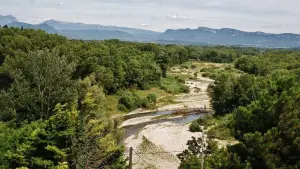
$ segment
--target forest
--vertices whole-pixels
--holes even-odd
[[[296,169],[300,167],[300,127],[300,53],[296,51],[282,50],[269,50],[254,56],[243,56],[237,59],[233,63],[234,67],[242,71],[242,74],[230,73],[220,73],[214,77],[216,81],[210,87],[212,100],[211,103],[215,113],[195,122],[189,127],[196,131],[204,130],[198,126],[210,127],[214,128],[207,131],[208,139],[208,144],[205,152],[196,151],[204,147],[201,143],[202,139],[194,139],[188,142],[189,148],[179,155],[182,162],[180,168],[196,168],[202,165],[201,155],[205,156],[204,168],[215,169],[259,169],[263,168],[270,169]],[[238,143],[219,150],[215,139],[221,139],[233,137]]]
[[[213,119],[226,119],[226,123],[223,127],[229,130],[231,135],[239,140],[239,144],[223,149],[217,149],[212,138],[209,144],[205,164],[206,168],[219,169],[224,168],[269,168],[292,169],[300,168],[300,127],[300,94],[300,52],[285,50],[263,50],[252,48],[228,47],[221,46],[205,47],[126,42],[117,40],[93,41],[70,40],[64,37],[39,30],[0,27],[0,154],[0,168],[6,169],[15,168],[29,169],[33,168],[58,169],[109,168],[113,169],[126,168],[127,162],[123,155],[124,149],[121,143],[123,133],[119,126],[122,119],[116,118],[118,113],[126,113],[138,107],[147,107],[156,101],[156,96],[152,94],[142,97],[138,96],[132,89],[146,90],[154,86],[160,87],[170,93],[181,93],[187,90],[180,79],[167,76],[168,69],[172,66],[184,63],[189,60],[197,60],[220,63],[233,63],[235,68],[240,70],[244,74],[220,73],[215,78],[215,84],[211,86],[212,105],[215,111],[213,117],[204,119],[204,123]],[[191,140],[189,149],[181,154],[181,168],[199,168],[201,161],[199,154],[197,140]],[[117,112],[109,108],[109,96],[119,95]]]

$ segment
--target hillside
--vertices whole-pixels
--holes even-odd
[[[197,29],[182,29],[174,30],[170,29],[161,34],[159,38],[165,40],[174,41],[178,40],[185,41],[193,43],[206,43],[212,45],[235,45],[242,46],[263,47],[277,47],[281,48],[290,47],[295,47],[300,45],[300,35],[287,33],[281,34],[273,34],[261,32],[247,32],[234,29],[225,28],[219,29],[213,29],[205,27],[200,27]]]
[[[172,44],[195,45],[214,45],[237,46],[259,47],[266,48],[295,48],[300,46],[300,35],[288,33],[279,34],[275,34],[260,32],[247,32],[235,29],[225,28],[215,29],[204,27],[200,27],[196,29],[176,29],[178,30],[169,29],[164,32],[156,32],[148,30],[113,26],[107,26],[95,24],[90,24],[66,22],[58,21],[51,19],[36,25],[20,22],[18,22],[16,18],[12,16],[0,16],[0,24],[12,27],[20,27],[45,30],[48,33],[56,33],[67,37],[71,39],[92,40],[118,39],[126,41],[147,42],[154,42],[162,44]]]

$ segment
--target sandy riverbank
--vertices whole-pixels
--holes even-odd
[[[153,168],[162,169],[177,169],[180,164],[180,160],[175,156],[187,148],[186,143],[193,137],[200,137],[203,133],[193,133],[189,131],[189,124],[178,124],[171,122],[163,122],[158,124],[148,124],[136,133],[126,138],[124,142],[127,148],[131,147],[135,150],[144,153],[139,156],[135,155],[133,159],[135,169]],[[207,89],[209,85],[215,81],[208,78],[205,78],[200,75],[195,79],[186,81],[185,85],[189,87],[190,92],[174,96],[174,103],[160,106],[156,111],[171,111],[180,109],[199,108],[210,108],[210,99],[207,93]],[[131,117],[135,117],[131,115],[139,114],[139,115],[144,113],[144,116],[140,116],[133,118],[131,118],[123,122],[122,126],[132,126],[147,122],[154,120],[153,115],[146,114],[154,110],[145,110],[139,109],[130,113]],[[165,152],[160,154],[154,152]]]
[[[125,144],[129,147],[133,147],[137,151],[145,153],[140,156],[148,163],[148,166],[145,166],[145,162],[140,164],[141,160],[137,155],[133,160],[135,164],[134,168],[139,169],[145,167],[145,168],[149,167],[163,169],[177,169],[181,161],[175,156],[187,148],[186,144],[188,140],[192,137],[200,137],[202,133],[193,133],[189,131],[189,125],[187,124],[179,125],[181,124],[176,124],[169,122],[164,123],[151,125],[146,126],[137,136],[131,136],[125,140]],[[145,139],[151,143],[149,144],[143,143]],[[154,153],[159,152],[161,153]]]

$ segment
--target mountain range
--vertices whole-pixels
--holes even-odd
[[[260,32],[247,32],[239,30],[227,28],[215,29],[204,27],[200,27],[196,29],[176,29],[178,30],[169,29],[164,32],[158,32],[147,30],[132,28],[112,26],[107,26],[95,24],[90,24],[67,22],[58,21],[51,19],[39,24],[31,24],[18,21],[16,17],[10,15],[6,16],[0,16],[0,25],[6,25],[10,27],[19,27],[35,29],[40,29],[53,34],[59,34],[67,37],[71,39],[92,40],[118,39],[128,41],[149,42],[153,42],[167,44],[201,45],[215,45],[238,46],[260,47],[271,48],[292,48],[300,46],[300,35],[291,33],[275,34]]]

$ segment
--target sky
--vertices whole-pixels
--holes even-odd
[[[213,28],[233,28],[248,31],[262,31],[272,33],[281,33],[285,32],[296,33],[300,33],[300,0],[0,0],[0,15],[11,15],[16,16],[19,21],[31,23],[39,23],[49,19],[53,19],[61,21],[67,21],[106,25],[123,26],[128,27],[145,29],[162,32],[169,29],[208,27]]]

